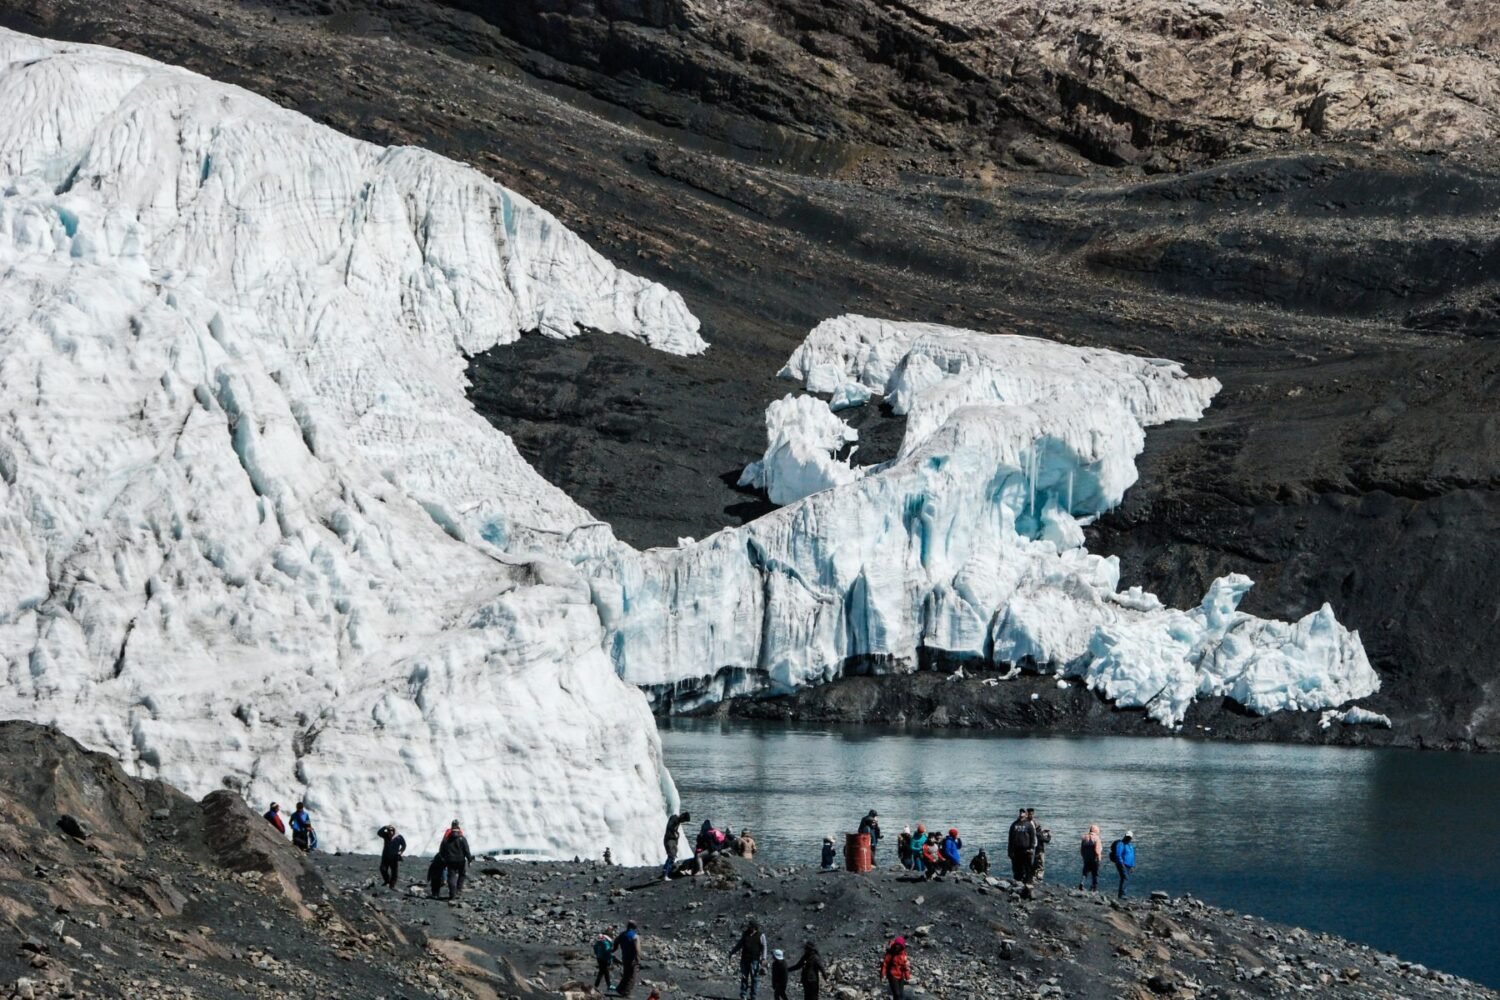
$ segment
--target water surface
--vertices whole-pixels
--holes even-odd
[[[794,728],[781,725],[673,719],[662,724],[667,763],[694,818],[751,828],[769,863],[815,863],[822,837],[852,831],[868,808],[879,810],[884,835],[881,863],[894,864],[895,835],[907,824],[960,828],[968,856],[982,845],[997,869],[1007,869],[1003,836],[1018,807],[1034,805],[1054,836],[1047,881],[1077,883],[1077,838],[1090,822],[1101,824],[1106,844],[1129,828],[1136,834],[1139,865],[1132,892],[1189,892],[1216,905],[1354,939],[1493,986],[1500,982],[1500,756],[1249,744],[1218,744],[1180,739],[1026,737],[959,733],[911,734],[876,728]]]

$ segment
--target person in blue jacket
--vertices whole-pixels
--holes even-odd
[[[316,835],[313,829],[311,819],[304,802],[299,801],[290,819],[290,826],[294,845],[304,851],[311,851],[316,845]]]
[[[1111,848],[1111,860],[1115,865],[1119,874],[1119,898],[1125,898],[1127,880],[1132,873],[1136,863],[1136,852],[1133,840],[1133,832],[1127,831],[1121,839],[1114,842]]]
[[[942,865],[944,873],[958,871],[961,867],[961,857],[962,841],[959,837],[957,828],[951,828],[941,844]]]

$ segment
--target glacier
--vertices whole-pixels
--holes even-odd
[[[557,555],[560,537],[609,531],[541,477],[466,402],[463,356],[532,331],[563,338],[586,326],[680,354],[704,350],[696,320],[676,293],[616,269],[543,210],[473,170],[424,151],[359,143],[247,92],[136,56],[0,32],[0,359],[0,716],[34,718],[119,757],[130,770],[199,794],[231,786],[254,802],[308,800],[325,847],[372,850],[376,826],[394,820],[421,851],[457,813],[481,848],[655,859],[660,823],[674,796],[647,701],[612,670],[587,580]]]
[[[1027,666],[1081,682],[1172,727],[1195,698],[1224,694],[1259,712],[1337,707],[1379,688],[1360,643],[1325,606],[1290,624],[1239,612],[1248,578],[1216,580],[1198,607],[1177,611],[1136,587],[1121,589],[1117,561],[1087,552],[1083,526],[1122,500],[1150,425],[1199,417],[1219,386],[1168,361],[933,325],[842,315],[817,326],[782,371],[805,388],[767,406],[767,449],[744,475],[780,506],[759,520],[670,548],[637,551],[537,473],[466,400],[465,357],[529,333],[563,339],[587,327],[681,355],[708,349],[679,295],[615,268],[539,207],[471,169],[418,149],[378,147],[342,136],[237,88],[114,50],[0,36],[0,314],[0,715],[51,723],[137,772],[198,794],[229,786],[254,802],[308,800],[326,847],[368,851],[377,826],[396,821],[420,852],[457,813],[482,849],[654,861],[664,813],[677,802],[650,712],[690,708],[735,694],[783,692],[853,672],[974,664]],[[858,466],[857,435],[836,412],[879,397],[906,418],[905,438],[891,462]]]
[[[844,474],[831,458],[842,422],[820,398],[779,399],[767,410],[768,452],[745,475],[793,501],[751,523],[675,549],[595,553],[588,561],[612,659],[623,677],[649,688],[661,709],[687,710],[731,695],[786,692],[852,671],[915,670],[928,661],[1032,667],[1084,682],[1121,706],[1140,707],[1165,726],[1178,725],[1195,697],[1225,695],[1258,712],[1325,708],[1374,692],[1380,685],[1356,634],[1341,627],[1327,604],[1295,623],[1268,621],[1236,610],[1252,582],[1239,574],[1216,580],[1197,609],[1174,611],[1138,588],[1120,589],[1118,561],[1086,551],[1083,525],[1118,504],[1136,477],[1135,460],[1153,423],[1197,419],[1220,386],[1214,379],[1190,378],[1177,363],[1006,335],[845,315],[818,325],[781,373],[834,398],[882,397],[907,420],[903,441],[893,461]]]

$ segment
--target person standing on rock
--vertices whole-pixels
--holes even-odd
[[[961,867],[961,857],[962,841],[956,828],[951,828],[941,846],[941,869],[944,874],[960,871]]]
[[[311,850],[316,844],[316,837],[309,814],[304,802],[299,801],[290,819],[290,826],[294,845],[305,852]]]
[[[280,812],[280,805],[276,802],[272,802],[268,810],[263,817],[284,837],[286,833],[286,827]]]
[[[869,836],[872,864],[878,864],[877,848],[880,837],[880,829],[878,821],[878,812],[872,808],[860,822],[857,832]]]
[[[389,824],[377,831],[383,842],[380,867],[382,881],[389,888],[396,889],[399,877],[399,867],[407,847],[404,837],[399,834],[393,824]]]
[[[1114,842],[1111,846],[1111,859],[1117,869],[1119,876],[1118,898],[1126,898],[1126,884],[1136,864],[1136,852],[1133,840],[1133,832],[1127,831],[1121,839]]]
[[[1027,819],[1032,825],[1035,841],[1035,846],[1032,859],[1030,882],[1042,882],[1045,872],[1045,851],[1051,839],[1050,830],[1043,827],[1041,823],[1036,818],[1036,810],[1032,808],[1027,808]]]
[[[663,867],[663,880],[669,880],[675,867],[681,832],[681,828],[683,824],[690,821],[690,814],[687,810],[669,817],[664,836],[664,845],[666,856],[666,861]]]
[[[614,941],[614,953],[618,956],[622,966],[621,976],[616,988],[616,996],[629,996],[633,986],[639,963],[640,953],[639,937],[636,921],[629,920],[625,929]]]
[[[762,963],[767,951],[767,941],[756,920],[750,920],[736,943],[728,953],[732,958],[737,952],[740,956],[740,1000],[755,1000],[758,988],[758,982],[762,969]]]
[[[596,960],[597,970],[593,989],[598,990],[602,981],[606,993],[611,990],[610,979],[613,963],[615,959],[613,928],[611,927],[597,936],[593,944],[593,954]]]
[[[1013,878],[1018,881],[1029,882],[1032,866],[1035,847],[1035,831],[1027,816],[1027,812],[1024,808],[1019,810],[1018,818],[1010,825],[1008,837],[1008,854],[1012,864]]]
[[[753,859],[757,850],[757,845],[749,829],[742,829],[734,845],[734,853],[741,858]]]
[[[904,869],[912,869],[912,842],[913,836],[910,826],[906,826],[898,836],[897,849],[899,862]]]
[[[789,971],[800,971],[800,980],[802,987],[804,1000],[818,1000],[818,996],[820,980],[828,975],[814,942],[809,941],[804,944],[804,952],[797,962],[790,967]]]
[[[783,950],[777,949],[772,954],[773,960],[771,970],[773,994],[774,1000],[788,1000],[787,991],[789,980],[789,971]]]
[[[918,823],[911,842],[912,868],[919,873],[925,873],[926,868],[924,850],[928,836],[923,823]]]
[[[910,964],[904,937],[898,936],[891,941],[883,956],[880,971],[880,978],[888,983],[892,1000],[902,1000],[906,984],[910,981],[911,975]]]
[[[1085,888],[1085,883],[1089,882],[1088,888],[1097,892],[1098,886],[1098,879],[1103,853],[1102,838],[1097,824],[1091,824],[1079,843],[1082,862],[1082,874],[1079,886],[1080,891]]]
[[[823,871],[831,871],[835,868],[836,853],[832,837],[824,837],[821,854],[821,865]]]
[[[466,868],[473,859],[469,844],[458,819],[454,819],[441,844],[438,854],[446,869],[446,877],[449,901],[456,900],[462,893],[466,878]]]

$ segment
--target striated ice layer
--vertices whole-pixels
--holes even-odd
[[[829,486],[745,526],[672,550],[603,554],[594,561],[594,590],[615,664],[624,677],[652,689],[661,704],[681,709],[737,693],[789,690],[855,669],[911,670],[926,658],[1019,665],[1080,677],[1123,706],[1141,706],[1165,725],[1177,724],[1194,698],[1223,694],[1259,712],[1334,706],[1379,688],[1357,635],[1340,626],[1327,606],[1292,624],[1262,620],[1236,610],[1251,581],[1237,575],[1216,581],[1198,609],[1175,611],[1136,587],[1120,592],[1118,561],[1086,552],[1081,522],[1118,504],[1136,477],[1135,463],[1148,425],[1199,417],[1219,387],[1215,380],[1191,378],[1175,363],[1016,337],[847,316],[821,323],[784,370],[818,393],[881,395],[908,421],[898,457],[851,482]],[[779,402],[769,420],[772,456],[783,441],[825,440],[825,408]],[[795,416],[808,422],[801,431],[785,426]]]
[[[746,467],[738,484],[763,489],[774,504],[785,505],[817,492],[854,481],[862,473],[837,455],[844,447],[858,439],[858,432],[834,414],[827,403],[817,397],[789,395],[771,403],[766,409],[767,448],[762,458]]]
[[[376,826],[396,821],[420,851],[456,813],[480,847],[652,859],[665,806],[674,797],[646,700],[612,671],[588,581],[559,553],[617,546],[607,528],[541,479],[465,400],[464,356],[532,330],[562,338],[588,326],[682,354],[703,350],[697,323],[678,295],[613,267],[545,212],[473,170],[423,151],[358,143],[241,90],[117,51],[47,42],[0,30],[0,604],[0,715],[53,723],[90,746],[115,752],[134,773],[163,778],[196,794],[234,786],[254,802],[308,800],[326,847],[372,850]]]

